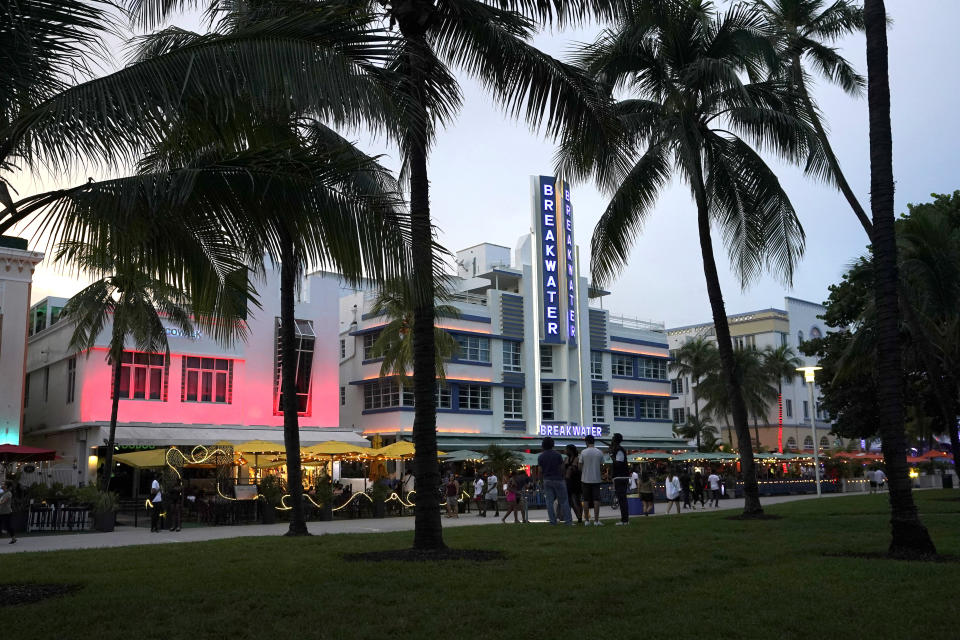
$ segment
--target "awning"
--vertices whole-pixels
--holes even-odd
[[[241,443],[258,440],[283,442],[283,428],[279,426],[214,425],[209,424],[159,423],[123,423],[117,425],[116,442],[117,446],[190,446],[199,444],[210,445],[219,442]],[[334,440],[365,446],[369,446],[369,442],[359,434],[351,430],[335,428],[301,427],[299,431],[301,446],[308,446]],[[96,433],[87,441],[90,447],[104,444],[109,424],[105,422],[76,423],[30,432],[31,437],[67,432],[101,428],[98,442]]]
[[[512,450],[541,450],[542,437],[528,434],[450,434],[438,433],[437,438],[438,447],[446,451],[465,449],[483,452],[491,443]],[[643,450],[656,449],[666,451],[691,449],[687,440],[668,438],[661,439],[651,438],[649,439],[625,439],[621,445],[628,450]],[[558,451],[568,444],[572,444],[582,449],[585,445],[582,438],[571,438],[555,437],[555,447]],[[409,441],[413,439],[409,432],[399,432],[394,434],[381,434],[385,435],[394,435],[398,438]],[[604,449],[609,443],[609,437],[597,438],[597,446]]]
[[[114,454],[113,460],[136,468],[151,468],[162,467],[166,465],[166,456],[168,448]]]
[[[20,445],[6,444],[0,445],[0,462],[4,463],[15,462],[37,462],[54,460],[56,456],[56,452],[51,450]]]

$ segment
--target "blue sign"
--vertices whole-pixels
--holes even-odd
[[[562,226],[557,217],[565,215],[558,203],[555,178],[541,175],[538,181],[538,200],[539,234],[542,275],[543,325],[542,341],[548,343],[563,343],[561,331],[561,312],[560,308],[561,296],[560,282],[561,278],[561,255],[558,250],[559,244],[559,232]]]
[[[603,435],[603,428],[599,426],[582,425],[570,425],[562,424],[558,425],[552,424],[542,424],[538,426],[538,435],[542,436],[561,437],[583,437],[587,435],[592,435],[595,437],[599,437]]]
[[[563,221],[564,259],[566,276],[565,280],[567,299],[566,330],[569,343],[575,346],[577,337],[577,318],[576,314],[577,304],[576,293],[575,248],[573,234],[573,228],[572,207],[569,186],[564,182],[562,186],[563,202]]]

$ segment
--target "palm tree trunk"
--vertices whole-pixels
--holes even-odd
[[[414,303],[413,330],[413,380],[415,409],[413,431],[415,449],[414,468],[416,494],[414,542],[413,547],[420,550],[444,550],[438,493],[440,481],[437,453],[435,390],[436,384],[436,348],[434,332],[434,310],[433,231],[430,218],[426,128],[429,116],[425,107],[426,88],[422,59],[414,52],[427,50],[425,13],[429,8],[415,6],[398,17],[399,27],[413,53],[409,57],[411,98],[418,113],[413,114],[408,135],[408,160],[410,180],[411,243]]]
[[[744,487],[744,515],[758,515],[763,513],[760,501],[747,412],[735,361],[728,322],[712,246],[709,213],[702,177],[698,173],[692,177],[695,183],[694,190],[698,211],[698,229],[706,283],[715,327],[721,364],[726,374],[725,377],[733,421],[737,435]]]
[[[759,450],[760,444],[760,442],[758,426],[758,421],[757,416],[754,416],[754,428],[756,445]]]
[[[812,124],[823,149],[838,187],[863,227],[869,238],[873,237],[873,225],[848,183],[830,144],[825,130],[815,110],[803,79],[800,60],[798,55],[794,55],[792,63],[795,82]]]
[[[113,392],[110,423],[103,469],[103,475],[101,479],[101,491],[109,491],[109,487],[112,474],[113,460],[117,422],[118,422],[119,394],[122,369],[121,361],[122,359],[122,342],[120,352],[113,359]]]
[[[281,387],[287,474],[287,488],[291,502],[290,523],[287,536],[309,535],[305,520],[300,452],[297,387],[297,349],[295,327],[295,294],[298,271],[292,238],[286,229],[281,228],[279,234],[281,258],[280,307],[281,322],[280,335],[282,360],[281,367]],[[273,508],[269,505],[265,508]]]
[[[894,186],[892,166],[892,145],[886,26],[886,14],[883,0],[866,0],[864,7],[866,30],[866,55],[868,71],[868,87],[871,182],[871,203],[874,230],[873,245],[875,281],[875,305],[877,310],[878,406],[879,429],[889,485],[892,535],[889,551],[890,555],[930,555],[937,553],[928,532],[920,520],[913,498],[906,460],[906,446],[904,429],[903,382],[897,284],[898,280],[897,253],[894,224]]]

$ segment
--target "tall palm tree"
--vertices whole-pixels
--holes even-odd
[[[744,402],[749,416],[754,418],[756,443],[759,447],[759,437],[757,418],[767,416],[769,404],[776,396],[776,390],[771,384],[764,368],[761,353],[754,346],[734,350],[735,362],[742,386]],[[705,412],[717,419],[726,419],[733,414],[733,403],[728,392],[727,375],[725,368],[717,367],[706,375],[702,384],[703,397],[706,399]]]
[[[890,482],[889,494],[892,534],[889,553],[893,555],[931,555],[937,552],[926,528],[921,522],[913,497],[906,459],[899,318],[897,249],[895,236],[894,189],[887,39],[887,17],[883,0],[866,0],[864,6],[870,135],[871,192],[875,285],[875,302],[877,314],[878,403],[880,418],[879,428],[886,469]]]
[[[782,68],[778,70],[800,97],[806,117],[814,128],[819,145],[815,146],[808,161],[807,170],[825,177],[835,184],[842,193],[869,237],[874,233],[872,224],[841,170],[839,162],[832,148],[820,114],[810,94],[808,68],[812,67],[819,76],[836,85],[850,95],[861,96],[865,85],[865,80],[843,56],[831,44],[845,36],[864,29],[863,9],[851,0],[831,0],[828,4],[821,0],[752,0],[751,7],[762,15],[782,57]]]
[[[784,344],[778,347],[767,346],[762,352],[763,366],[770,381],[776,381],[777,387],[778,417],[778,433],[777,444],[779,453],[783,453],[783,409],[782,384],[784,379],[791,383],[797,373],[796,369],[803,363],[789,345]]]
[[[675,360],[671,364],[671,368],[675,375],[688,377],[690,381],[692,398],[694,410],[694,417],[699,420],[699,408],[698,387],[702,378],[719,367],[719,353],[714,342],[699,335],[676,350]],[[700,448],[700,432],[696,433],[698,451]]]
[[[189,335],[193,333],[193,323],[188,310],[190,303],[184,292],[140,270],[137,266],[97,254],[102,252],[90,248],[73,246],[65,248],[72,260],[88,272],[100,275],[100,278],[73,296],[63,308],[60,319],[75,324],[70,344],[70,349],[91,353],[103,331],[109,329],[110,337],[106,358],[112,369],[112,401],[109,431],[100,486],[102,491],[108,491],[112,472],[125,349],[128,338],[132,338],[135,347],[148,359],[162,352],[164,360],[169,360],[170,352],[164,321]],[[127,384],[132,387],[135,381],[128,377]]]
[[[742,286],[746,286],[767,267],[789,281],[804,245],[803,232],[792,206],[776,175],[751,145],[771,150],[787,160],[798,161],[806,155],[812,130],[791,114],[799,112],[794,97],[778,79],[756,81],[774,53],[758,15],[740,4],[717,16],[712,3],[699,1],[650,3],[602,33],[596,42],[580,51],[578,63],[604,84],[609,93],[634,90],[637,96],[621,100],[614,106],[625,133],[615,139],[584,126],[567,131],[559,155],[560,172],[575,178],[591,177],[613,195],[595,230],[592,242],[592,273],[596,281],[610,280],[626,262],[635,235],[640,231],[658,195],[675,174],[689,186],[696,206],[698,234],[714,325],[745,476],[745,514],[762,513],[755,476],[747,408],[735,359],[714,253],[711,224],[718,226]]]
[[[707,450],[702,446],[707,437],[711,437],[715,440],[718,434],[717,427],[713,426],[709,418],[705,416],[702,418],[698,415],[688,417],[686,424],[676,426],[675,430],[683,438],[696,440],[698,452]]]

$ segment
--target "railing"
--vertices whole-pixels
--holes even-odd
[[[621,326],[628,329],[632,329],[653,331],[661,333],[665,331],[665,323],[651,320],[645,320],[637,318],[619,315],[609,314],[609,323]]]
[[[88,529],[88,518],[89,508],[85,506],[63,506],[40,504],[31,504],[29,508],[28,525],[28,530],[32,532],[43,531],[82,531]]]
[[[453,293],[448,296],[446,300],[438,300],[439,303],[444,303],[457,302],[482,306],[487,306],[487,297],[481,295],[465,293]],[[364,301],[374,301],[377,297],[377,291],[373,290],[364,291]]]

